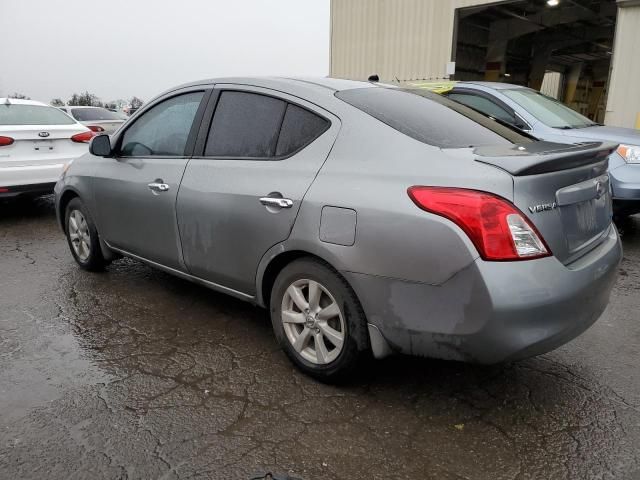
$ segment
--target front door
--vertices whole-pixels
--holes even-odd
[[[207,112],[215,108],[214,116],[207,114],[203,121],[196,154],[186,169],[178,199],[177,212],[185,262],[191,274],[225,287],[250,295],[255,294],[255,277],[258,264],[268,249],[288,237],[305,194],[329,153],[339,131],[339,120],[329,113],[299,99],[256,87],[217,85]]]
[[[115,158],[99,158],[94,183],[98,227],[101,237],[114,247],[175,269],[184,270],[176,222],[175,207],[179,185],[194,143],[199,108],[205,96],[204,90],[180,93],[161,100],[145,110],[115,141]]]

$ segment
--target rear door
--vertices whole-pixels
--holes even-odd
[[[176,222],[175,205],[181,179],[194,145],[197,129],[205,107],[209,90],[196,87],[175,92],[159,100],[145,109],[115,140],[115,158],[95,157],[97,163],[93,180],[96,207],[100,234],[111,246],[178,270],[184,270]]]
[[[212,121],[203,123],[196,148],[199,154],[191,160],[185,173],[178,198],[177,211],[184,258],[190,273],[219,285],[248,294],[254,294],[257,265],[266,251],[289,236],[303,197],[330,152],[340,127],[338,118],[310,103],[282,93],[255,87],[227,85],[217,85],[205,118]]]

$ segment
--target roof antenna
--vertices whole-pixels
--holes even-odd
[[[368,79],[369,82],[379,82],[379,75],[377,74],[373,74],[369,76]]]

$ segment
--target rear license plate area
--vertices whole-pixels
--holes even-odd
[[[572,253],[578,251],[607,230],[611,222],[612,215],[610,194],[608,193],[601,197],[562,207],[561,214],[569,249]]]
[[[34,151],[46,153],[54,150],[54,145],[53,141],[49,140],[37,140],[33,142]]]

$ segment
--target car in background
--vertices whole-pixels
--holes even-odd
[[[298,368],[324,380],[346,375],[368,351],[380,359],[391,352],[483,363],[513,360],[547,352],[577,336],[594,323],[606,307],[622,255],[617,229],[612,225],[608,159],[617,144],[599,142],[571,145],[538,141],[443,96],[417,89],[386,88],[370,83],[331,79],[238,78],[195,82],[168,91],[147,104],[113,136],[99,135],[92,140],[90,152],[73,163],[56,185],[56,211],[73,257],[82,269],[100,270],[119,255],[135,258],[170,273],[269,309],[278,343]]]
[[[71,116],[76,120],[86,126],[92,131],[98,133],[111,134],[117,130],[126,120],[123,115],[101,107],[85,106],[64,106],[58,108]]]
[[[493,82],[461,82],[438,82],[410,83],[412,87],[427,88],[474,109],[497,120],[518,128],[542,140],[564,143],[578,143],[596,141],[612,142],[619,144],[617,151],[610,156],[609,165],[613,196],[614,212],[617,217],[623,217],[640,212],[640,131],[626,128],[605,126],[594,122],[556,100],[532,89],[512,84]]]
[[[4,98],[0,98],[0,197],[35,196],[52,193],[55,183],[60,177],[63,170],[74,159],[87,152],[89,142],[94,135],[89,129],[56,108],[37,101]]]

